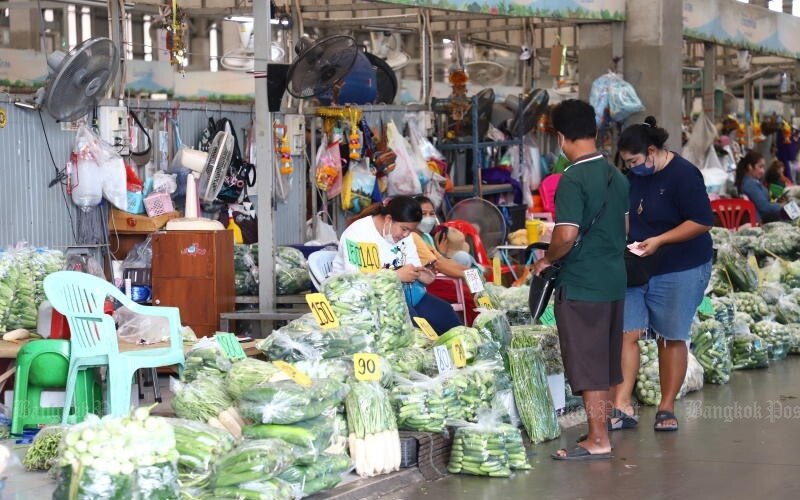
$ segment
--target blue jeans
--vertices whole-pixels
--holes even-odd
[[[426,319],[437,333],[441,335],[454,327],[463,325],[454,311],[451,305],[445,301],[426,292],[419,302],[413,307],[409,306],[409,311],[412,317],[417,316]]]
[[[711,273],[711,261],[696,267],[682,271],[653,276],[645,285],[630,288],[626,290],[623,332],[652,329],[655,334],[668,340],[689,341],[692,322],[697,309],[703,298]]]

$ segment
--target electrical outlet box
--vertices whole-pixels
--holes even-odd
[[[119,155],[124,157],[130,155],[130,137],[128,121],[128,109],[123,106],[100,106],[98,109],[98,126],[101,138],[107,143],[112,146]]]
[[[291,114],[287,114],[284,118],[284,122],[286,126],[291,150],[291,155],[296,156],[302,155],[305,148],[306,139],[305,136],[305,118],[303,115]]]

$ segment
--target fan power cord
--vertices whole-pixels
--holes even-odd
[[[135,123],[140,129],[144,134],[144,135],[147,140],[147,147],[142,151],[132,151],[129,153],[133,156],[146,156],[151,152],[152,142],[151,138],[147,130],[141,123],[137,115],[133,110],[129,109],[129,114],[133,119]]]

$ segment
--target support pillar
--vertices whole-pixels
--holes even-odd
[[[34,2],[30,2],[25,0],[11,0],[9,8],[10,43],[8,48],[19,49],[32,49],[38,51],[45,50],[41,46],[40,35],[42,31],[41,18]]]
[[[702,87],[702,93],[703,111],[713,122],[717,114],[715,107],[715,91],[716,69],[716,45],[712,43],[707,42],[703,44],[704,46],[704,63]]]

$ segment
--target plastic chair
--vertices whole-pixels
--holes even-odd
[[[711,206],[712,210],[719,220],[721,226],[731,230],[736,231],[743,224],[745,215],[748,215],[748,222],[753,226],[757,226],[758,222],[756,208],[752,201],[741,199],[732,199],[728,198],[726,199],[711,200]]]
[[[330,273],[334,259],[337,253],[335,250],[320,250],[310,254],[307,260],[310,277],[312,282],[317,290],[321,290],[321,285]]]
[[[465,297],[463,289],[463,281],[462,279],[450,277],[442,274],[437,274],[434,281],[441,282],[447,282],[452,283],[455,288],[456,296],[456,303],[450,304],[455,312],[460,312],[465,326],[467,322],[467,310]]]
[[[474,252],[474,256],[479,265],[483,266],[486,270],[486,278],[491,281],[493,278],[492,263],[478,233],[477,229],[470,222],[463,220],[451,220],[443,223],[442,226],[451,227],[460,231],[465,235],[465,237],[471,239],[471,246]],[[511,273],[511,269],[504,264],[501,268],[501,274]]]
[[[70,354],[70,341],[64,340],[46,339],[31,341],[22,346],[17,356],[12,412],[11,433],[20,435],[26,427],[37,427],[43,424],[55,424],[62,421],[62,414],[66,413],[69,423],[82,422],[88,413],[99,413],[102,409],[102,395],[96,372],[92,369],[82,370],[77,375],[75,386],[75,412],[70,414],[70,406],[65,403],[64,407],[41,407],[42,392],[47,389],[56,390],[66,388]]]
[[[44,281],[44,291],[53,306],[68,318],[71,334],[71,352],[66,390],[66,401],[71,402],[75,391],[78,371],[82,368],[90,366],[108,366],[108,376],[107,395],[108,413],[114,416],[125,416],[129,413],[132,376],[138,369],[177,365],[181,374],[185,363],[179,311],[176,307],[143,306],[132,301],[113,285],[95,276],[71,271],[61,271],[48,275]],[[108,295],[135,313],[150,316],[160,316],[168,319],[170,347],[152,348],[126,352],[119,352],[117,333],[113,318],[103,312],[103,305]],[[66,411],[62,414],[62,422],[66,422],[68,415]]]

